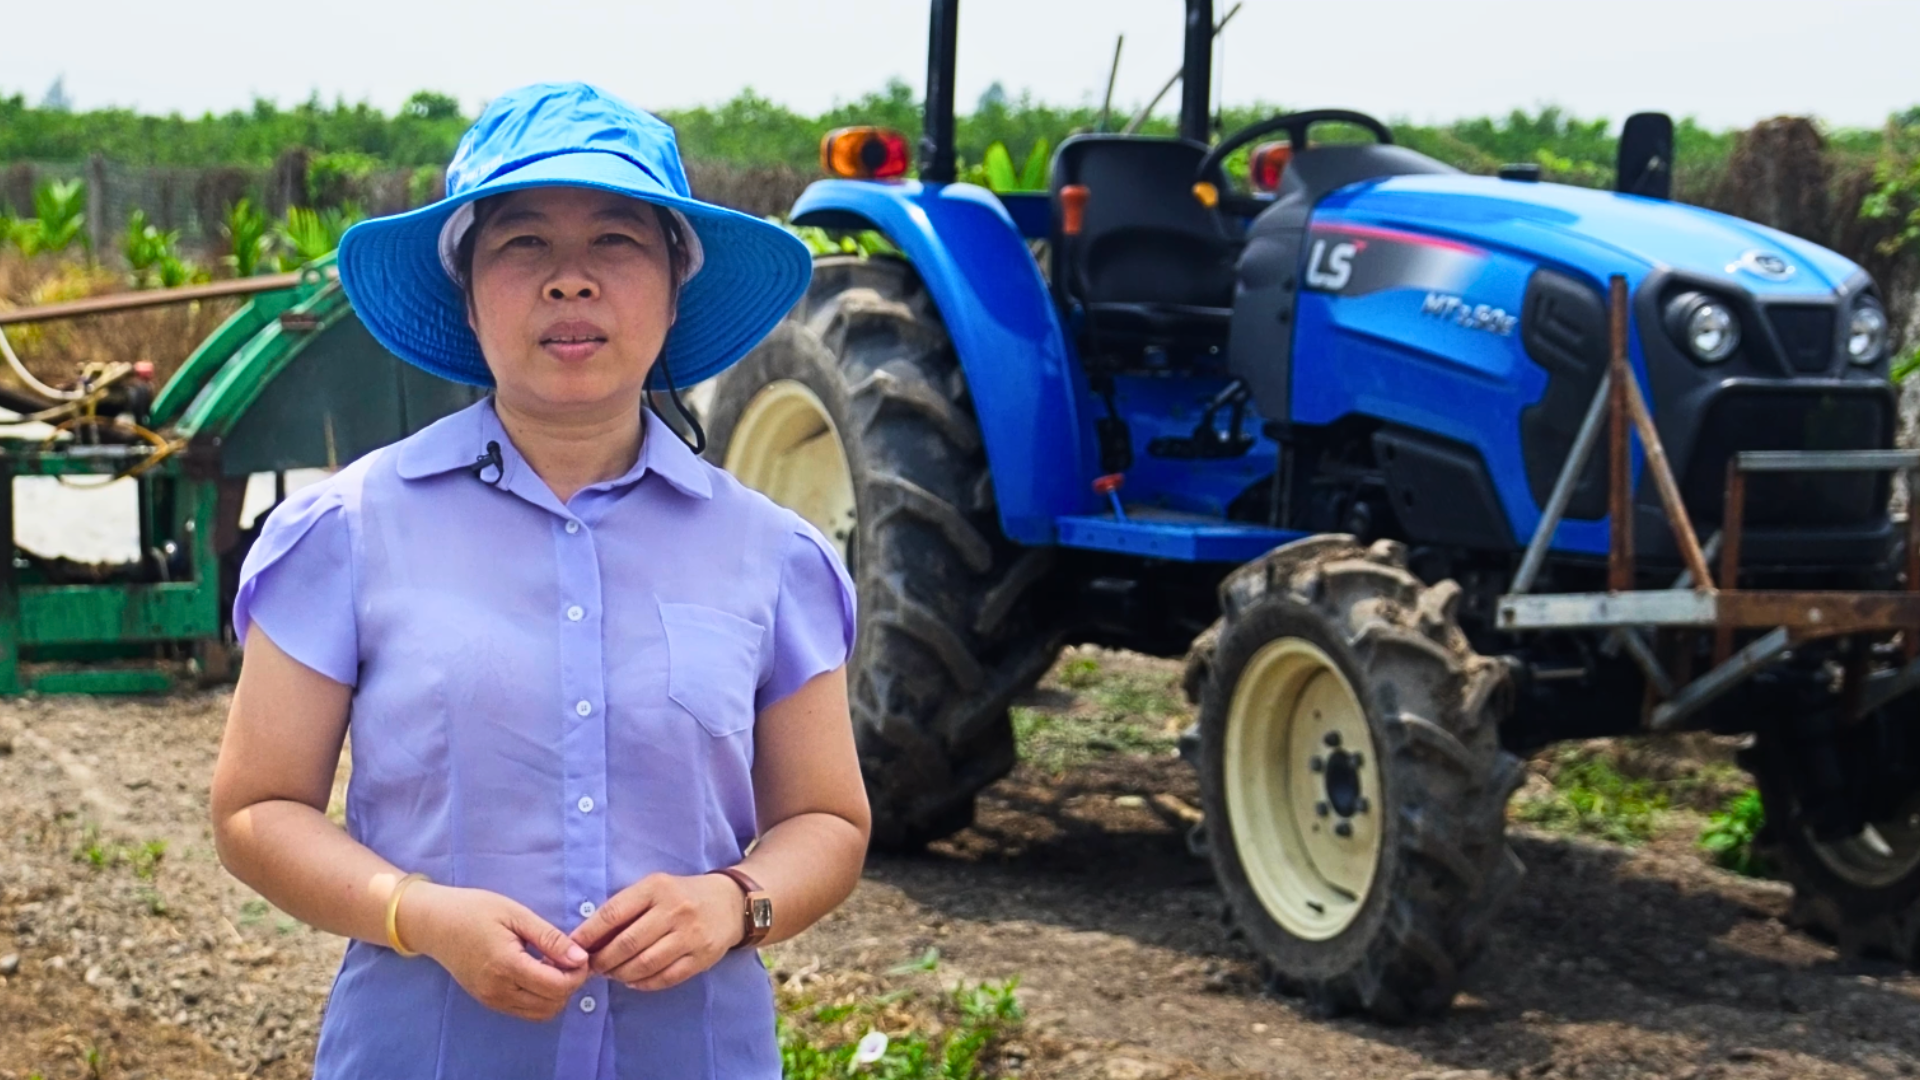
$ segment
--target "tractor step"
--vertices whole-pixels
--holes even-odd
[[[1186,562],[1244,563],[1308,534],[1298,531],[1219,522],[1216,518],[1202,521],[1166,520],[1132,517],[1090,516],[1062,516],[1056,519],[1057,541],[1061,547],[1106,551],[1136,556]]]

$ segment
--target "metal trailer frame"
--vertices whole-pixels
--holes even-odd
[[[328,258],[289,273],[175,289],[142,291],[0,313],[0,326],[59,320],[225,297],[252,297],[204,340],[134,418],[147,432],[139,442],[0,435],[0,521],[6,522],[0,557],[0,696],[34,692],[138,693],[167,691],[188,657],[202,679],[224,679],[231,673],[225,628],[223,565],[243,550],[238,518],[250,474],[342,465],[473,400],[479,392],[417,372],[378,347],[357,323]],[[25,476],[133,478],[138,485],[140,561],[99,573],[46,573],[19,552],[13,525],[13,480]]]
[[[1628,301],[1625,277],[1610,279],[1610,360],[1508,592],[1498,599],[1495,627],[1510,632],[1601,630],[1640,667],[1650,687],[1642,726],[1653,731],[1681,730],[1719,697],[1807,641],[1841,636],[1901,632],[1907,659],[1905,667],[1868,677],[1865,650],[1851,651],[1840,690],[1850,718],[1856,718],[1920,684],[1920,518],[1910,501],[1906,524],[1906,589],[1902,591],[1741,590],[1738,584],[1747,477],[1755,472],[1904,472],[1910,493],[1920,492],[1920,450],[1738,452],[1729,459],[1722,529],[1703,546],[1684,506],[1668,460],[1628,360]],[[1531,593],[1578,479],[1594,452],[1603,424],[1609,433],[1609,511],[1608,592],[1539,594]],[[1686,569],[1669,589],[1637,589],[1632,530],[1631,436],[1641,439],[1646,472],[1650,473]],[[1688,674],[1696,633],[1712,633],[1714,667],[1694,678]],[[1767,631],[1734,652],[1736,631]],[[1648,630],[1667,631],[1664,651],[1648,640]],[[1717,579],[1708,568],[1715,551],[1720,561]]]

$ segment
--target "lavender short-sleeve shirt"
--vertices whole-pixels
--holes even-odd
[[[234,618],[240,634],[256,625],[298,662],[353,688],[350,722],[353,771],[345,802],[348,833],[404,870],[424,872],[440,883],[499,891],[568,932],[613,894],[655,872],[689,875],[736,863],[757,831],[751,775],[756,714],[847,659],[854,631],[854,591],[834,550],[810,525],[701,460],[649,413],[641,455],[632,471],[560,502],[516,452],[488,399],[294,494],[270,516],[243,569]],[[537,1025],[486,1009],[436,965],[355,940],[349,946],[326,1009],[315,1066],[317,1078],[559,1078],[593,1080],[779,1077],[770,983],[755,951],[731,952],[709,971],[665,992],[637,992],[594,976],[555,1020]],[[499,443],[504,467],[478,478],[471,467],[490,441]]]

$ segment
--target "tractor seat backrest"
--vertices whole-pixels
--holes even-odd
[[[1081,135],[1064,140],[1055,156],[1051,181],[1053,207],[1052,282],[1063,298],[1085,304],[1151,304],[1225,309],[1231,306],[1238,243],[1223,234],[1215,216],[1194,197],[1195,170],[1209,148],[1188,140],[1114,135]],[[1076,183],[1089,189],[1079,236],[1064,237],[1060,191]]]

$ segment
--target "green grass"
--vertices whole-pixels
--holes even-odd
[[[1621,844],[1640,844],[1652,839],[1669,804],[1668,795],[1653,781],[1624,776],[1608,759],[1582,747],[1567,747],[1555,754],[1549,772],[1553,787],[1551,794],[1520,799],[1514,808],[1518,819],[1555,831],[1591,836]]]
[[[1057,677],[1062,686],[1072,690],[1082,690],[1091,688],[1099,683],[1101,675],[1101,668],[1098,661],[1089,657],[1080,657],[1068,661],[1060,666]]]
[[[1052,681],[1072,694],[1075,704],[1066,710],[1046,710],[1016,705],[1010,712],[1021,759],[1054,776],[1109,755],[1147,756],[1169,753],[1177,743],[1176,722],[1187,714],[1173,675],[1150,671],[1109,670],[1093,657],[1081,656],[1066,660],[1053,672]]]
[[[83,829],[81,841],[74,853],[75,860],[84,862],[98,872],[112,866],[129,865],[138,880],[152,881],[168,848],[167,841],[158,839],[148,840],[132,846],[110,843],[102,839],[96,825],[89,824]]]
[[[1025,1016],[1015,994],[1018,978],[999,983],[963,984],[939,996],[905,988],[845,996],[827,1002],[783,991],[777,1033],[786,1080],[828,1080],[863,1074],[881,1080],[990,1080],[1003,1076],[992,1050],[1021,1027]],[[923,970],[924,957],[901,968],[916,973]]]
[[[1748,877],[1765,877],[1770,873],[1765,859],[1755,851],[1754,844],[1765,823],[1764,807],[1757,791],[1749,790],[1727,801],[1723,809],[1711,815],[1699,838],[1699,845],[1720,867]]]

